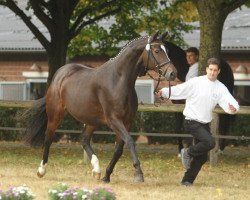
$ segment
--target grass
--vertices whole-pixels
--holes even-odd
[[[195,182],[194,186],[190,187],[184,187],[179,184],[184,172],[184,170],[179,159],[176,155],[177,147],[173,145],[155,145],[137,144],[137,150],[144,174],[145,183],[134,183],[133,178],[134,170],[128,149],[125,147],[124,154],[117,164],[115,169],[111,177],[111,183],[105,184],[92,178],[91,173],[92,168],[90,163],[84,164],[82,148],[79,144],[53,144],[50,151],[49,162],[46,175],[42,178],[37,178],[36,173],[37,169],[42,157],[42,149],[33,149],[22,144],[18,143],[10,143],[0,142],[0,190],[6,190],[11,186],[19,186],[25,184],[36,194],[36,200],[44,200],[48,199],[48,190],[60,183],[66,183],[72,187],[77,186],[93,189],[98,186],[105,187],[111,187],[117,195],[117,200],[127,200],[131,199],[136,200],[163,200],[167,199],[204,200],[212,200],[249,199],[250,189],[250,154],[249,147],[227,147],[224,154],[220,156],[218,166],[211,168],[208,163],[204,165]],[[93,144],[93,147],[99,159],[103,174],[115,148],[113,144]]]

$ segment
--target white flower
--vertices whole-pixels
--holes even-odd
[[[54,189],[50,189],[49,192],[49,193],[54,194],[58,193],[58,191]]]

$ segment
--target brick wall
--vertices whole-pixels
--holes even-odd
[[[0,61],[0,81],[25,81],[25,77],[22,76],[22,72],[25,71],[30,72],[35,71],[37,70],[32,70],[31,67],[34,63],[42,68],[40,70],[44,72],[48,70],[47,61],[43,61],[39,60],[40,61],[32,60],[25,61],[21,60],[17,60],[15,61]],[[224,55],[224,59],[229,63],[232,68],[233,72],[235,72],[235,70],[239,65],[243,65],[244,66],[248,69],[248,73],[250,73],[250,56],[240,57],[235,57],[235,58],[229,55],[227,56]],[[94,67],[98,67],[99,66],[108,60],[107,58],[103,57],[82,57],[84,58],[80,58],[73,60],[69,62],[74,62],[82,64],[86,64],[90,65]],[[147,79],[150,77],[146,76],[141,78],[143,79]],[[156,78],[157,74],[152,73]]]
[[[25,77],[21,76],[23,71],[28,72],[39,71],[31,68],[33,64],[35,64],[41,67],[41,72],[47,72],[48,70],[48,66],[47,61],[37,61],[31,60],[33,61],[25,61],[19,60],[15,61],[0,61],[0,81],[25,81]],[[106,58],[99,58],[95,59],[91,58],[89,59],[85,58],[80,60],[79,59],[70,61],[83,64],[87,64],[90,65],[94,67],[98,67],[99,66],[107,60]]]

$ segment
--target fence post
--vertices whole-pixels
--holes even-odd
[[[211,128],[211,132],[215,139],[215,148],[210,151],[210,166],[212,167],[216,165],[218,161],[218,157],[219,143],[219,138],[217,136],[220,134],[218,133],[219,127],[219,115],[217,113],[213,113],[213,120],[212,120],[210,128]]]

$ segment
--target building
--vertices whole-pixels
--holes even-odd
[[[39,98],[45,91],[48,72],[46,53],[44,49],[39,42],[35,39],[33,35],[23,22],[12,12],[7,8],[1,6],[0,9],[0,91],[0,99],[11,100],[26,100]],[[250,101],[250,34],[250,9],[242,6],[242,9],[238,9],[230,14],[227,19],[224,26],[222,44],[222,54],[225,59],[231,66],[234,72],[237,95],[246,101]],[[154,99],[153,91],[154,87],[154,80],[137,79],[136,88],[139,97],[139,101],[146,103],[153,103]],[[105,62],[109,58],[103,57],[83,57],[75,62],[88,64],[94,66],[98,66]],[[184,35],[185,41],[191,46],[195,46],[199,48],[199,28],[192,33]],[[36,23],[40,30],[46,34],[46,30],[35,16],[32,20]]]

